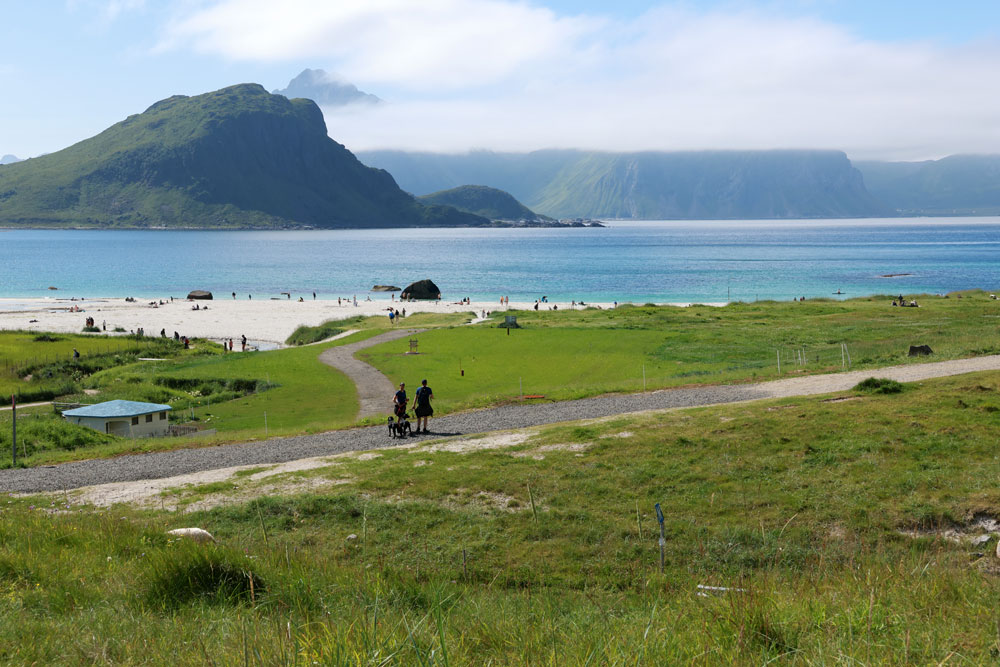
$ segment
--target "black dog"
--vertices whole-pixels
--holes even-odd
[[[403,413],[395,421],[392,416],[388,418],[388,429],[391,437],[404,437],[412,434],[411,424],[408,420],[408,414]]]

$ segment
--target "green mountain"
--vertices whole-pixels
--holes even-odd
[[[455,155],[377,151],[359,153],[359,158],[367,164],[389,170],[404,189],[418,194],[450,188],[472,180],[505,190],[534,210],[553,217],[661,219],[711,219],[857,217],[885,215],[890,211],[867,191],[861,175],[842,152],[814,150],[661,152],[617,153],[556,150],[519,154],[506,154],[481,151]]]
[[[462,211],[495,220],[545,220],[550,218],[536,214],[507,192],[486,186],[466,185],[418,197],[422,203],[450,206]]]
[[[1000,155],[955,155],[938,160],[918,162],[856,162],[856,166],[862,173],[869,191],[891,208],[903,214],[930,215],[1000,215]]]
[[[399,188],[388,172],[363,166],[346,148],[329,138],[322,113],[313,101],[270,94],[257,84],[242,84],[198,96],[170,97],[90,138],[58,152],[0,167],[0,225],[116,227],[241,228],[461,226],[489,224],[487,220],[443,206],[424,206]]]

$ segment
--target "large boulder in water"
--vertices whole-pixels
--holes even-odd
[[[436,300],[441,298],[441,294],[440,290],[434,282],[429,279],[425,279],[413,283],[406,287],[401,293],[400,298],[404,300],[408,299],[415,300]]]
[[[194,290],[187,295],[187,299],[209,300],[213,300],[213,294],[208,291],[198,290]]]

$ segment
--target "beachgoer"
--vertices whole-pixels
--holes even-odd
[[[252,294],[248,294],[248,300],[252,300]]]
[[[404,317],[405,319],[406,314],[406,310],[404,307],[401,311],[402,317]]]
[[[103,320],[102,323],[102,331],[106,331],[106,320]]]
[[[182,337],[184,348],[185,349],[189,349],[190,347],[189,343],[189,339],[185,336],[183,337]]]
[[[234,301],[236,298],[236,293],[234,292],[232,292],[232,297]]]
[[[338,306],[341,306],[342,304],[341,300],[342,301],[340,297],[338,297]]]
[[[394,324],[395,320],[395,315],[394,311],[390,308],[388,315],[388,316],[390,320],[390,324]]]
[[[316,294],[314,291],[312,294],[314,300],[316,300]]]
[[[394,405],[393,414],[400,418],[406,412],[407,402],[407,395],[405,389],[405,383],[399,383],[399,390],[393,395],[393,407]]]
[[[229,339],[228,343],[229,351],[231,352],[233,349],[233,344],[234,346],[233,339]]]
[[[433,393],[430,387],[427,386],[427,380],[423,379],[420,386],[416,391],[413,405],[417,423],[416,433],[420,432],[421,418],[423,421],[423,433],[429,433],[428,428],[428,418],[433,415],[433,409],[430,402],[433,397]]]
[[[161,329],[160,336],[161,338],[165,338],[166,336],[165,332],[165,328],[163,329]]]
[[[247,339],[245,335],[241,335],[241,351],[245,352],[246,350],[247,343]]]
[[[533,307],[534,307],[534,310],[538,311],[539,305],[537,299],[536,301]]]
[[[178,332],[176,331],[173,332],[173,337],[175,341],[179,341],[180,337]]]
[[[73,348],[73,358],[76,359],[80,358],[80,354],[76,348]]]

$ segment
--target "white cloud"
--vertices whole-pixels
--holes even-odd
[[[921,158],[957,152],[1000,152],[1000,94],[990,86],[1000,63],[998,44],[947,47],[928,43],[884,43],[858,38],[839,26],[810,19],[795,19],[756,12],[699,13],[664,5],[630,22],[602,17],[563,18],[544,8],[497,0],[370,0],[365,3],[245,0],[227,0],[181,16],[168,27],[161,48],[189,48],[235,60],[272,63],[312,61],[393,102],[368,114],[327,112],[331,135],[351,148],[396,147],[458,151],[472,146],[508,150],[559,147],[603,148],[611,150],[803,147],[842,148],[855,157]]]

